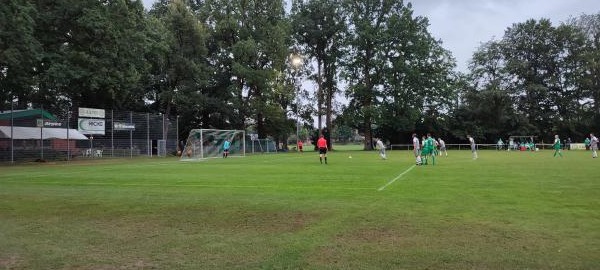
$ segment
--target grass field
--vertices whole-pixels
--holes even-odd
[[[338,151],[329,154],[329,165],[321,165],[315,152],[258,155],[241,158],[217,159],[200,162],[180,162],[175,159],[127,159],[10,166],[0,166],[0,269],[600,269],[600,160],[591,158],[591,152],[565,151],[565,158],[552,158],[552,151],[528,152],[480,151],[478,160],[472,160],[469,151],[450,151],[448,157],[439,157],[435,166],[413,166],[412,153],[407,151],[388,151],[389,160],[380,160],[376,152]]]

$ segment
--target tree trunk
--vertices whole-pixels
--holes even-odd
[[[371,99],[373,88],[371,78],[369,61],[371,58],[371,53],[368,49],[365,54],[366,55],[365,60],[363,67],[363,71],[364,85],[365,88],[362,97],[362,108],[366,109],[363,122],[364,126],[365,141],[364,142],[364,150],[373,150],[372,139],[372,130],[371,132],[372,117],[371,113],[372,97]]]
[[[322,100],[323,102],[322,93],[322,77],[321,71],[322,73],[321,64],[322,66],[322,61],[321,59],[317,59],[318,68],[317,81],[317,87],[318,87],[317,92],[317,96],[318,102],[317,109],[318,129],[320,133],[322,130]]]
[[[330,74],[332,73],[331,67],[325,70],[327,83],[326,92],[326,127],[328,128],[329,132],[332,132],[332,112],[333,114],[332,102],[335,89],[333,81],[334,74]],[[328,146],[330,150],[333,150],[333,148],[331,140],[328,140]]]
[[[162,135],[162,139],[166,141],[167,140],[168,132],[168,127],[169,125],[164,122],[169,120],[169,119],[171,107],[171,102],[169,102],[166,107],[165,112],[163,116],[162,123],[162,130],[163,134]]]
[[[257,125],[256,129],[258,136],[260,139],[264,139],[265,137],[264,124],[263,118],[263,114],[262,112],[258,112],[256,117]]]

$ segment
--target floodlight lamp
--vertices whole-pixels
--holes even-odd
[[[290,57],[291,59],[291,64],[296,68],[300,67],[302,65],[303,61],[303,60],[301,56],[296,54],[292,54]]]

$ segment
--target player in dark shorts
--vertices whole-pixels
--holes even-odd
[[[320,135],[320,137],[317,142],[317,146],[319,150],[319,154],[321,165],[323,162],[323,158],[325,162],[326,165],[327,163],[327,150],[328,150],[327,146],[327,142],[323,135]]]

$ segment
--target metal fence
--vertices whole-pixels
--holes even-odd
[[[508,150],[508,145],[486,144],[476,144],[476,148],[479,150]],[[446,150],[471,150],[470,144],[446,144]],[[393,144],[388,146],[390,150],[413,150],[413,144]],[[530,150],[534,150],[537,148],[538,150],[545,149],[552,149],[552,144],[537,143],[539,144],[535,144],[533,149],[523,149],[523,151]],[[521,149],[517,147],[513,147],[509,150],[520,151]]]
[[[55,113],[39,109],[0,111],[0,162],[17,162],[86,159],[146,156],[164,156],[176,154],[179,139],[177,117],[173,120],[157,114],[93,109],[87,110],[104,111],[103,115],[89,115],[81,112],[83,108],[65,113]]]

